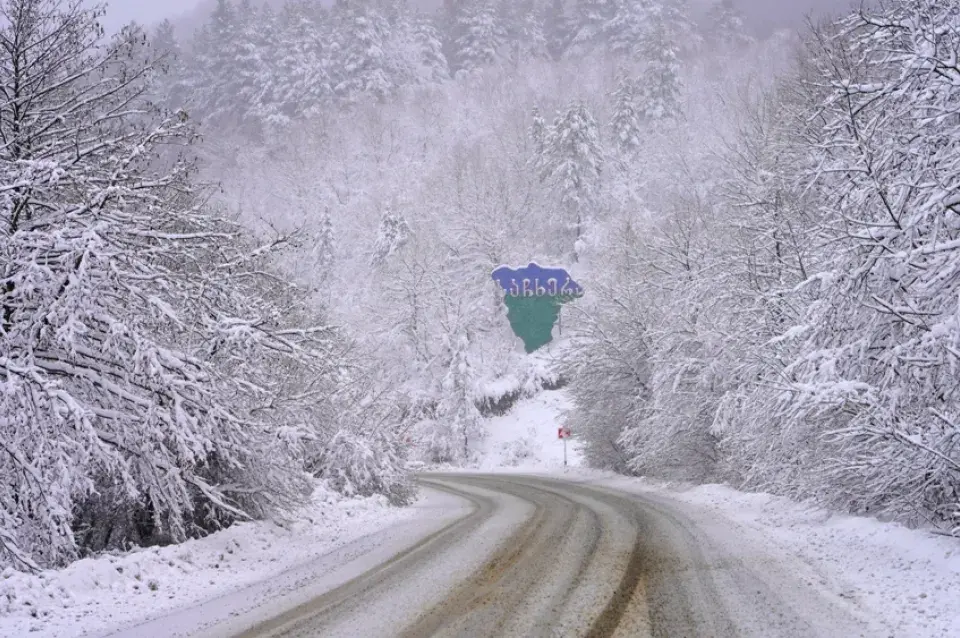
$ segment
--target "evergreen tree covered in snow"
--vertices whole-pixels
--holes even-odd
[[[419,12],[414,18],[413,29],[413,37],[418,49],[421,70],[420,74],[425,80],[433,82],[440,82],[449,78],[450,72],[449,65],[443,51],[443,38],[430,16]]]
[[[388,208],[384,212],[381,219],[376,240],[373,251],[372,264],[377,265],[382,264],[406,245],[411,233],[408,223],[402,215],[395,213]]]
[[[369,95],[381,100],[390,96],[396,88],[394,76],[391,72],[386,43],[390,37],[390,26],[386,19],[369,0],[356,2],[340,3],[335,10],[337,48],[336,67],[337,71],[335,91],[339,96],[351,100],[363,95]]]
[[[263,64],[259,67],[262,98],[253,107],[254,114],[268,126],[285,126],[301,118],[317,114],[333,95],[333,68],[332,51],[327,44],[329,36],[321,19],[327,15],[308,5],[292,2],[284,5],[271,21],[274,25],[271,38],[262,51]]]
[[[634,82],[628,77],[622,75],[618,81],[617,89],[612,95],[614,102],[614,110],[610,125],[612,129],[614,142],[617,148],[624,157],[630,157],[638,151],[640,146],[640,122],[637,105],[636,88]]]
[[[208,22],[204,24],[193,43],[192,63],[195,67],[189,87],[200,106],[204,118],[223,126],[234,127],[250,123],[249,115],[261,101],[263,70],[263,52],[268,50],[272,35],[272,21],[261,23],[261,11],[244,0],[238,6],[229,0],[217,0],[217,4]]]
[[[542,159],[545,151],[547,132],[547,127],[546,122],[539,108],[535,106],[531,112],[532,120],[529,132],[530,138],[533,144],[534,157],[535,163],[539,163]]]
[[[544,26],[541,16],[536,9],[536,3],[531,0],[525,0],[521,2],[502,2],[500,10],[501,21],[504,26],[504,38],[511,65],[516,68],[521,64],[533,59],[543,59],[549,56]]]
[[[564,228],[563,232],[572,238],[566,248],[576,256],[580,251],[580,243],[585,230],[585,223],[595,215],[600,198],[601,176],[604,160],[604,155],[597,123],[583,102],[578,101],[571,104],[558,115],[546,135],[541,169],[544,177],[557,189]]]
[[[651,0],[618,0],[615,13],[608,23],[603,28],[606,46],[614,54],[631,57],[637,54],[638,46],[648,35],[648,31],[651,27],[653,19],[651,15],[656,13],[651,7]]]
[[[502,50],[506,36],[506,32],[502,24],[494,0],[466,0],[459,16],[459,29],[462,33],[456,42],[456,57],[458,70],[469,72],[484,68],[501,60]]]
[[[449,456],[449,460],[463,462],[470,459],[472,442],[479,439],[481,435],[481,416],[476,406],[475,388],[471,373],[473,367],[469,359],[470,353],[470,346],[468,334],[450,334],[446,346],[446,354],[449,358],[441,387],[441,398],[437,411],[438,424],[443,430],[444,449]]]
[[[573,27],[567,12],[567,3],[563,0],[550,0],[543,10],[543,28],[547,51],[555,62],[560,60],[567,49],[573,37]]]
[[[676,117],[680,112],[683,87],[680,58],[685,30],[674,10],[667,6],[659,6],[651,15],[651,22],[643,40],[637,43],[638,56],[645,65],[639,81],[638,92],[638,101],[640,113],[644,120],[653,121]]]
[[[156,93],[153,97],[154,101],[174,109],[187,108],[188,93],[185,86],[187,75],[185,54],[177,37],[173,23],[165,19],[156,29],[151,40],[151,47],[154,54],[161,60],[165,71],[164,78],[156,83]]]
[[[577,0],[575,7],[575,14],[572,20],[573,30],[572,44],[575,51],[579,54],[593,49],[606,41],[610,25],[617,16],[618,6],[617,0]]]

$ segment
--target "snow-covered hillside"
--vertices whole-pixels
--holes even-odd
[[[542,392],[534,397],[521,400],[505,415],[483,421],[487,437],[481,440],[479,469],[488,470],[504,467],[523,469],[542,469],[564,467],[564,442],[558,438],[558,428],[565,424],[563,417],[572,406],[569,396],[562,390]],[[567,462],[569,466],[578,466],[582,462],[576,439],[567,440]]]

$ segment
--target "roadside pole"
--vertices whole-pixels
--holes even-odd
[[[565,468],[567,465],[567,440],[570,436],[570,429],[563,427],[558,427],[558,438],[562,440],[563,444],[563,462]]]

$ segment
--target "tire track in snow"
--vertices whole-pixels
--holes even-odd
[[[590,638],[652,637],[657,638],[822,638],[879,636],[840,601],[799,581],[783,557],[750,556],[719,523],[689,517],[668,499],[636,495],[574,482],[524,476],[455,474],[423,476],[424,485],[445,491],[474,504],[471,512],[367,573],[288,612],[244,632],[241,636],[283,636],[287,638],[342,636],[399,636],[403,638],[501,636],[586,636]]]

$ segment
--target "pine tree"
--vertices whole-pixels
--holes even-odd
[[[553,60],[557,61],[561,59],[571,42],[573,31],[571,20],[566,11],[566,0],[550,0],[550,4],[543,10],[542,21],[547,50]]]
[[[575,16],[572,21],[573,27],[572,45],[580,52],[588,52],[603,44],[607,38],[610,25],[616,17],[618,9],[618,0],[577,0]]]
[[[217,4],[209,20],[201,29],[194,42],[193,62],[197,67],[191,90],[196,95],[205,119],[224,127],[251,124],[250,115],[258,109],[262,96],[261,78],[265,75],[261,52],[268,49],[271,38],[271,21],[261,24],[261,13],[246,0],[235,6],[228,0],[217,0]]]
[[[532,120],[529,133],[533,146],[533,153],[535,164],[539,165],[542,160],[545,150],[547,131],[546,122],[539,108],[535,105],[532,110]]]
[[[321,109],[333,96],[332,62],[329,51],[325,43],[329,41],[321,20],[327,15],[301,3],[288,3],[274,20],[273,36],[263,51],[264,61],[259,79],[262,96],[254,111],[255,115],[268,126],[286,126],[298,119],[319,113]]]
[[[450,74],[449,64],[443,50],[443,40],[441,34],[428,15],[418,13],[415,18],[413,36],[418,48],[420,59],[420,76],[428,81],[439,82],[449,78]]]
[[[637,57],[646,64],[638,85],[638,101],[641,117],[649,122],[676,117],[681,111],[683,87],[680,58],[682,52],[695,41],[690,23],[681,0],[664,0],[662,4],[656,5],[651,9],[649,26],[643,39],[637,43]]]
[[[615,144],[621,155],[628,158],[636,154],[640,146],[640,122],[637,107],[637,100],[635,83],[627,76],[621,75],[617,87],[612,96],[614,100],[614,112],[611,122]]]
[[[453,454],[453,459],[462,463],[469,460],[471,442],[479,438],[481,431],[481,416],[476,406],[474,382],[471,373],[473,368],[470,358],[470,344],[468,335],[461,333],[448,336],[445,348],[448,361],[444,378],[441,385],[442,397],[437,411],[439,417],[446,426],[450,443],[448,448]]]
[[[650,0],[619,0],[616,7],[616,12],[610,21],[603,26],[602,31],[604,35],[606,45],[611,52],[617,55],[631,57],[636,55],[638,46],[647,35],[651,25],[651,17]]]
[[[444,0],[438,15],[438,28],[442,35],[443,53],[452,74],[460,70],[459,63],[459,42],[465,32],[462,20],[466,4],[463,0]]]
[[[572,252],[575,258],[579,255],[585,223],[594,215],[600,198],[601,179],[604,157],[597,123],[583,102],[578,101],[573,103],[557,116],[546,137],[544,158],[541,170],[544,177],[556,187],[559,193],[559,201],[566,230],[572,234]]]
[[[372,262],[375,266],[380,265],[403,248],[410,238],[411,230],[404,217],[388,208],[382,214],[377,237],[373,251]]]
[[[500,21],[503,26],[505,44],[510,60],[511,66],[518,67],[523,61],[533,59],[542,59],[549,56],[543,22],[536,8],[535,2],[528,0],[518,1],[510,0],[500,4]]]
[[[386,19],[369,0],[338,5],[335,15],[337,26],[335,33],[338,43],[336,94],[345,99],[352,100],[364,95],[372,96],[381,101],[392,95],[396,87],[395,79],[390,72],[390,61],[387,55],[386,44],[390,36],[390,26]]]
[[[187,72],[183,51],[176,36],[175,29],[170,20],[164,20],[156,29],[151,40],[151,47],[154,54],[162,61],[165,77],[157,82],[157,94],[155,98],[157,102],[173,109],[186,108],[187,90],[185,83]]]
[[[506,33],[499,19],[494,0],[467,0],[466,6],[462,11],[460,18],[460,28],[463,34],[457,41],[457,61],[458,70],[470,72],[492,65],[501,59],[501,49],[505,41]]]

